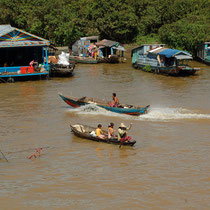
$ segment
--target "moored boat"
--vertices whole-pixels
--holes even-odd
[[[174,49],[166,48],[165,49],[164,44],[152,44],[148,45],[142,45],[132,50],[132,65],[136,68],[140,69],[144,71],[149,72],[160,74],[163,74],[173,76],[186,76],[195,74],[198,70],[201,70],[198,68],[194,68],[189,66],[189,61],[192,60],[192,55],[187,52]]]
[[[61,77],[65,77],[72,76],[74,71],[75,65],[73,64],[66,65],[60,64],[50,64],[50,76]]]
[[[89,126],[80,124],[76,124],[74,125],[70,125],[72,132],[77,136],[81,138],[89,139],[90,140],[100,142],[111,144],[122,145],[128,146],[132,146],[137,142],[133,140],[130,141],[124,142],[119,141],[117,138],[113,138],[109,139],[106,137],[103,139],[96,136],[92,136],[91,133],[91,132],[95,130],[96,128]],[[106,131],[102,131],[106,134],[104,135],[107,136],[107,132]]]
[[[121,114],[136,115],[136,116],[144,114],[146,114],[149,110],[150,105],[144,106],[146,107],[132,106],[134,105],[121,104],[117,107],[114,107],[110,106],[110,101],[96,99],[89,97],[81,97],[83,98],[68,97],[64,96],[61,94],[58,95],[69,105],[75,108],[86,105],[90,104],[94,104],[99,107],[103,108],[109,111]]]

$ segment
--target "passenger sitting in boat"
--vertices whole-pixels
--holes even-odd
[[[115,137],[114,132],[115,132],[113,128],[114,128],[114,123],[110,123],[108,126],[108,139],[114,138]]]
[[[103,134],[103,132],[101,128],[102,128],[102,125],[100,124],[98,124],[98,127],[95,132],[97,137],[104,139],[105,137]]]
[[[112,96],[113,100],[110,104],[110,106],[114,107],[118,107],[119,105],[119,100],[116,96],[116,93],[113,93]]]
[[[119,128],[118,131],[118,140],[122,142],[127,142],[131,140],[131,137],[126,135],[128,134],[127,131],[131,129],[132,125],[132,124],[131,122],[129,127],[127,127],[123,124],[125,123],[121,123]]]

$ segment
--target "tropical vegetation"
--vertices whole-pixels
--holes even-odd
[[[0,24],[9,24],[50,40],[52,42],[57,45],[69,45],[81,36],[99,35],[101,39],[105,38],[115,40],[124,43],[134,43],[139,44],[149,42],[160,42],[165,43],[172,47],[183,49],[193,52],[197,44],[204,41],[210,41],[210,0],[107,0],[25,0],[0,0]]]

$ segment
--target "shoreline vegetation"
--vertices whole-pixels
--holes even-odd
[[[95,35],[100,36],[100,40],[105,39],[115,40],[123,44],[127,44],[137,46],[141,44],[162,43],[166,44],[170,47],[188,51],[194,54],[198,44],[206,41],[210,41],[210,0],[142,0],[138,1],[134,0],[112,0],[108,1],[104,0],[53,0],[33,0],[29,1],[21,0],[1,0],[0,5],[0,24],[10,24],[14,27],[20,28],[28,32],[49,40],[54,44],[58,46],[69,46],[80,37]]]

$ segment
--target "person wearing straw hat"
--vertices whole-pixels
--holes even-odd
[[[127,131],[131,129],[132,125],[132,124],[131,122],[129,127],[126,127],[124,123],[121,123],[118,130],[118,140],[122,142],[126,142],[131,140],[131,137],[126,135],[129,133]]]

